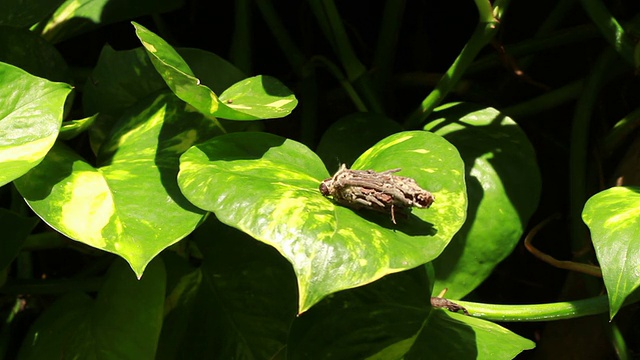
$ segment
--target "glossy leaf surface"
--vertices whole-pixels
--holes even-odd
[[[404,168],[399,174],[412,177],[435,195],[436,203],[429,209],[414,210],[412,215],[393,224],[388,214],[352,210],[335,204],[319,192],[318,186],[329,174],[318,157],[302,144],[276,136],[262,133],[228,134],[195,146],[182,156],[178,182],[185,196],[198,207],[215,213],[218,219],[274,247],[292,263],[297,276],[299,291],[299,312],[304,311],[328,294],[368,283],[388,274],[408,269],[432,260],[438,256],[464,221],[466,208],[466,196],[461,159],[453,146],[437,135],[420,131],[397,134],[384,139],[362,155],[354,164],[354,168],[382,171],[398,167]]]
[[[266,76],[257,76],[240,81],[224,91],[220,98],[207,86],[201,83],[187,63],[174,48],[161,38],[141,25],[133,23],[137,34],[154,66],[172,91],[180,98],[208,117],[218,117],[231,120],[252,120],[284,117],[292,111],[298,103],[295,97],[288,88],[274,78]]]
[[[610,305],[610,315],[611,319],[618,312],[627,297],[640,286],[640,277],[638,273],[640,266],[640,187],[613,187],[597,194],[590,198],[585,205],[582,215],[583,220],[590,230],[597,257],[602,269],[603,280],[607,289]]]
[[[215,134],[211,123],[198,114],[184,111],[185,104],[171,94],[165,94],[134,109],[123,117],[114,130],[113,134],[101,149],[98,161],[102,166],[95,168],[68,148],[58,145],[50,152],[42,163],[16,182],[16,186],[34,211],[51,226],[68,237],[94,247],[117,254],[126,259],[137,275],[141,276],[147,264],[161,251],[190,233],[202,218],[203,213],[188,203],[180,193],[175,179],[178,169],[178,157],[193,143],[210,137]]]
[[[31,75],[20,69],[8,64],[0,63],[0,81],[2,85],[0,89],[0,186],[8,183],[21,176],[39,163],[53,145],[58,135],[62,120],[64,104],[67,97],[71,90],[71,86],[63,83],[55,83]]]
[[[465,163],[465,174],[469,200],[469,208],[466,222],[440,257],[434,261],[437,281],[434,286],[434,297],[444,288],[448,288],[447,298],[460,299],[474,289],[488,277],[496,265],[511,253],[520,239],[531,215],[537,207],[541,185],[540,176],[534,151],[525,134],[513,120],[493,108],[484,108],[470,104],[459,104],[436,113],[437,118],[428,124],[426,128],[444,137],[458,148]]]

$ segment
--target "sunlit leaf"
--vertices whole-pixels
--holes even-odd
[[[39,163],[53,145],[58,135],[62,119],[65,100],[72,89],[69,85],[62,83],[54,83],[31,75],[18,68],[8,64],[0,63],[0,81],[2,85],[0,89],[0,186],[8,183],[21,176]]]
[[[273,135],[261,133],[228,134],[195,146],[182,156],[178,182],[185,196],[198,207],[215,213],[218,219],[274,247],[292,263],[297,276],[299,291],[299,312],[304,311],[328,294],[368,283],[388,274],[412,268],[436,258],[465,220],[466,196],[462,161],[454,147],[439,136],[419,131],[401,133],[388,137],[363,154],[354,164],[354,168],[381,170],[401,167],[399,175],[410,176],[435,195],[436,203],[429,209],[414,210],[412,215],[394,225],[387,214],[352,210],[335,204],[320,193],[318,186],[329,174],[318,157],[302,144]]]
[[[215,135],[212,124],[197,113],[184,111],[185,104],[171,94],[164,94],[134,109],[123,117],[108,140],[101,149],[99,156],[100,167],[94,167],[70,149],[62,145],[56,145],[41,164],[16,182],[16,186],[33,210],[51,226],[68,237],[94,247],[117,254],[127,260],[137,275],[141,276],[147,264],[161,251],[189,234],[203,217],[203,213],[194,207],[181,195],[176,182],[179,156],[194,143]]]
[[[292,111],[298,103],[295,97],[287,87],[274,78],[266,76],[257,76],[240,81],[225,90],[220,98],[208,87],[202,83],[179,53],[164,40],[144,27],[134,22],[137,36],[146,50],[153,65],[172,91],[180,98],[208,117],[218,117],[231,120],[252,120],[284,117]]]
[[[590,230],[593,244],[602,270],[603,279],[607,290],[610,306],[610,317],[613,318],[629,295],[640,286],[640,277],[638,273],[640,266],[640,187],[613,187],[595,195],[586,202],[582,215],[583,220]]]

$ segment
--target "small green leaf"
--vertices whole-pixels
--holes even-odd
[[[135,108],[123,117],[99,153],[99,161],[103,166],[95,168],[63,145],[56,145],[41,164],[16,182],[16,186],[33,210],[51,226],[68,237],[94,247],[117,254],[128,261],[138,277],[142,276],[145,266],[162,250],[180,240],[194,229],[203,216],[202,212],[188,203],[181,194],[176,183],[179,156],[194,143],[215,135],[211,122],[198,113],[184,111],[185,104],[171,94],[163,94]]]
[[[180,99],[191,105],[200,112],[208,116],[214,116],[219,106],[219,101],[217,95],[210,89],[206,86],[201,84],[187,64],[174,48],[161,38],[144,27],[132,21],[135,28],[136,33],[146,51],[153,65],[169,87]]]
[[[0,80],[2,84],[0,88],[0,186],[4,185],[21,176],[39,163],[53,145],[58,135],[62,119],[65,100],[72,89],[69,85],[62,83],[55,83],[31,75],[18,68],[8,64],[0,63]]]
[[[493,108],[484,108],[474,104],[458,104],[433,114],[437,117],[425,127],[444,137],[457,147],[464,161],[469,204],[467,221],[440,257],[433,262],[437,278],[434,288],[434,295],[447,288],[447,298],[460,299],[474,289],[488,277],[497,264],[510,254],[520,239],[530,217],[537,207],[541,185],[540,176],[534,151],[525,134],[513,120]]]
[[[603,279],[607,290],[610,306],[610,318],[613,318],[629,295],[640,286],[640,278],[638,274],[640,270],[640,228],[640,187],[614,187],[603,191],[591,197],[586,203],[582,215],[583,220],[590,230],[593,244],[602,270]]]
[[[272,77],[261,75],[245,79],[235,84],[223,92],[219,99],[224,104],[218,110],[215,115],[221,118],[235,120],[247,120],[280,118],[289,115],[297,105],[298,101],[289,89],[276,79]]]
[[[297,106],[297,100],[290,90],[276,79],[266,76],[258,76],[242,80],[225,90],[220,98],[208,87],[202,84],[200,79],[196,77],[187,63],[174,48],[157,35],[140,25],[134,22],[136,33],[156,69],[172,91],[180,98],[208,117],[218,117],[231,120],[254,120],[285,117]]]
[[[71,293],[59,299],[39,317],[30,329],[20,351],[19,358],[24,359],[154,359],[162,323],[166,276],[164,266],[160,261],[153,262],[141,280],[137,280],[131,273],[124,262],[116,261],[110,269],[106,280],[95,299],[83,293]]]
[[[354,163],[354,168],[384,170],[400,167],[404,170],[398,174],[412,177],[435,195],[436,203],[429,209],[415,210],[409,218],[394,225],[388,215],[363,211],[357,212],[335,204],[320,193],[318,186],[329,174],[318,157],[302,144],[273,135],[262,133],[237,133],[224,135],[193,147],[182,156],[178,183],[185,196],[198,207],[215,213],[218,219],[274,247],[292,263],[297,276],[299,291],[299,311],[303,312],[328,294],[369,283],[387,274],[405,270],[430,261],[437,257],[465,220],[466,196],[462,161],[454,147],[441,137],[427,132],[417,131],[396,134],[383,140],[364,154]]]
[[[62,126],[60,130],[59,139],[66,140],[72,139],[88,129],[92,126],[97,117],[97,114],[83,119],[74,120],[66,122],[63,122]]]

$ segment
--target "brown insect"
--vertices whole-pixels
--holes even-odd
[[[324,196],[331,196],[336,203],[355,209],[365,208],[381,212],[390,213],[392,222],[396,224],[395,215],[397,211],[406,216],[412,207],[427,208],[434,202],[434,196],[429,192],[421,188],[413,178],[391,175],[402,169],[394,169],[378,172],[371,170],[350,170],[343,164],[333,177],[326,179],[320,184],[319,189]]]

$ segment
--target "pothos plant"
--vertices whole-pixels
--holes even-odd
[[[97,261],[90,275],[110,267],[101,277],[81,276],[37,318],[22,341],[18,356],[31,359],[50,357],[174,358],[187,353],[194,357],[239,358],[511,358],[535,344],[488,320],[521,321],[582,316],[609,310],[612,318],[638,287],[636,241],[639,196],[637,188],[615,188],[596,195],[585,204],[583,220],[590,227],[608,296],[574,302],[513,307],[458,301],[475,289],[515,247],[539,201],[540,179],[533,148],[516,122],[496,109],[454,102],[437,108],[429,100],[402,125],[385,117],[363,112],[341,118],[324,133],[315,151],[302,143],[260,130],[255,121],[287,117],[299,102],[282,82],[270,76],[248,77],[224,59],[199,49],[175,48],[143,26],[132,23],[141,47],[119,52],[105,46],[82,91],[82,105],[86,118],[63,121],[74,99],[71,77],[62,70],[48,77],[42,63],[29,64],[24,57],[1,58],[0,185],[14,184],[14,198],[22,198],[38,218],[26,216],[17,201],[0,212],[0,221],[8,232],[0,253],[5,292],[12,292],[11,263],[19,262],[24,241],[37,227],[48,229],[30,237],[53,244],[70,239],[101,252],[91,254]],[[433,195],[433,204],[407,210],[403,216],[351,208],[327,196],[318,186],[344,164],[355,170],[388,171],[410,179]],[[0,42],[8,48],[21,42],[48,54],[55,69],[63,68],[56,52],[34,33],[7,27]],[[63,5],[40,31],[50,41],[70,36],[54,25],[66,16]],[[466,309],[467,315],[433,308],[430,299],[446,290],[445,296]],[[347,78],[358,78],[358,62],[342,52]],[[487,27],[477,32],[489,40],[500,12],[485,18]],[[74,148],[76,137],[87,137],[90,151]],[[332,22],[335,44],[345,44],[340,27]],[[332,14],[331,2],[313,4],[315,10]]]

